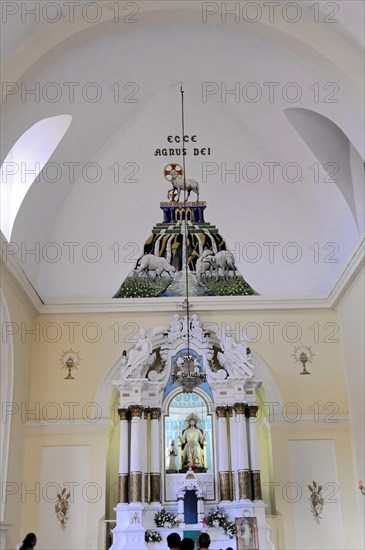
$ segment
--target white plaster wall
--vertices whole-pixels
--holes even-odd
[[[87,542],[88,538],[87,529],[88,500],[93,499],[96,493],[91,485],[90,472],[90,450],[88,446],[76,445],[72,446],[46,446],[41,449],[40,495],[38,529],[37,533],[38,541],[37,548],[41,549],[64,550],[68,548],[74,550],[83,550],[88,547]],[[69,519],[63,532],[55,514],[55,502],[57,486],[64,488],[71,483],[77,483],[71,493],[70,501],[72,500],[69,513]]]
[[[296,548],[306,550],[336,550],[341,550],[345,548],[344,544],[343,529],[339,494],[337,490],[338,484],[335,449],[333,440],[320,440],[289,440],[289,450],[292,480],[302,488],[302,494],[294,506],[294,516],[296,539]],[[313,480],[323,485],[323,494],[325,502],[319,525],[315,522],[310,508],[308,484],[312,484]],[[289,497],[295,499],[295,492]]]

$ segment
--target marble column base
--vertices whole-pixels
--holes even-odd
[[[252,479],[252,500],[262,500],[262,493],[261,486],[260,471],[255,471],[251,473]]]
[[[127,503],[129,502],[128,495],[128,481],[129,475],[127,474],[119,474],[119,489],[118,494],[119,502],[122,503]]]
[[[142,473],[140,472],[131,472],[129,476],[129,500],[131,503],[134,502],[141,502],[142,498]]]
[[[150,475],[151,490],[151,494],[150,501],[153,502],[160,502],[161,498],[160,491],[160,474],[156,474],[152,473]]]
[[[230,479],[230,473],[228,472],[219,472],[220,492],[220,500],[223,501],[227,501],[231,500]]]
[[[251,484],[250,475],[248,470],[241,470],[238,472],[239,494],[239,499],[242,500],[251,500]]]

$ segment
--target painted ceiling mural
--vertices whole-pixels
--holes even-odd
[[[164,297],[185,296],[187,291],[190,296],[257,295],[255,291],[239,272],[235,263],[235,257],[229,250],[217,227],[205,220],[206,202],[200,200],[201,191],[199,182],[194,179],[184,179],[184,167],[174,161],[164,167],[163,175],[172,187],[167,194],[168,201],[160,203],[164,221],[155,225],[144,245],[143,255],[138,259],[134,268],[128,275],[113,298]],[[164,155],[165,151],[186,155],[188,149],[156,149],[155,155]],[[194,146],[193,154],[210,154],[210,148],[200,149]],[[184,136],[184,140],[194,141],[195,136]],[[196,201],[189,200],[192,193]],[[179,141],[178,135],[174,139]]]

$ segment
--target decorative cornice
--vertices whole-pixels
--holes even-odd
[[[23,297],[24,297],[34,313],[40,314],[45,304],[44,303],[32,284],[18,263],[13,255],[5,256],[6,246],[9,244],[0,230],[1,258],[1,272],[3,276],[8,276],[13,284],[17,287]]]
[[[328,297],[328,301],[332,309],[335,309],[351,286],[359,274],[365,263],[365,241],[362,237],[354,253],[338,278]]]

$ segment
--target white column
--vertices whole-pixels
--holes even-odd
[[[120,420],[120,441],[119,464],[119,495],[118,499],[120,503],[128,503],[128,488],[129,466],[129,444],[128,421],[128,409],[118,409],[118,412]]]
[[[218,465],[220,489],[220,495],[222,501],[230,500],[230,477],[228,457],[228,445],[227,428],[226,407],[216,407],[218,435]]]
[[[233,407],[228,407],[228,411],[230,422],[230,443],[231,465],[232,489],[233,489],[232,500],[239,500],[238,484],[237,461],[237,450],[238,444],[236,424],[235,412]]]
[[[237,469],[238,475],[239,497],[240,500],[251,500],[251,485],[249,469],[249,450],[247,427],[247,423],[245,413],[245,405],[242,403],[236,403],[234,407],[236,414],[237,451]]]
[[[180,525],[185,525],[184,508],[184,496],[181,494],[179,494],[177,498],[178,512],[178,519],[180,527],[182,526]]]
[[[129,498],[130,502],[141,502],[142,498],[142,452],[143,454],[142,448],[143,444],[142,437],[142,422],[141,418],[143,410],[142,406],[136,405],[130,406],[131,422],[131,437],[130,460],[129,491]]]
[[[257,421],[256,414],[259,406],[253,405],[248,406],[249,418],[248,422],[249,432],[249,447],[250,467],[252,476],[253,490],[253,500],[262,500],[261,486],[260,475],[260,468],[258,451],[257,430]]]
[[[161,474],[160,463],[160,452],[161,448],[160,441],[160,425],[161,409],[157,408],[152,408],[151,411],[151,471],[150,475],[151,481],[151,502],[160,502],[161,499],[160,494],[160,478]]]
[[[147,421],[148,411],[149,410],[145,409],[141,418],[141,442],[142,450],[141,448],[142,456],[142,465],[141,469],[142,473],[142,502],[146,501],[147,487],[146,487],[148,482],[147,477],[147,455],[148,451],[147,440]]]
[[[203,520],[205,515],[204,512],[204,500],[203,496],[198,496],[197,499],[197,507],[198,523],[202,523]]]

